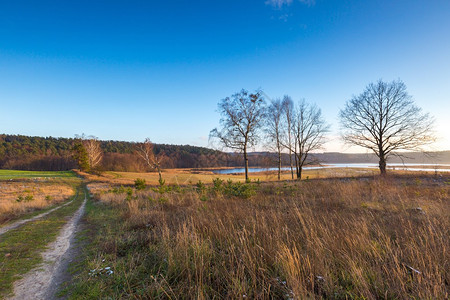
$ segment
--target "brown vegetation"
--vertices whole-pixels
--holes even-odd
[[[25,179],[6,181],[0,181],[0,224],[16,218],[19,216],[31,211],[42,209],[61,202],[71,197],[74,193],[72,186],[62,180],[56,179]]]
[[[203,185],[172,191],[150,190],[121,194],[119,189],[97,190],[98,200],[116,207],[122,221],[122,232],[102,236],[98,256],[107,256],[117,275],[127,279],[122,289],[115,289],[114,284],[122,281],[117,278],[97,282],[108,296],[115,292],[117,297],[172,298],[298,298],[321,297],[339,299],[354,298],[377,299],[444,299],[449,297],[450,269],[450,218],[450,177],[436,178],[430,176],[414,177],[397,176],[384,179],[335,179],[256,184],[229,184],[216,181],[215,185],[207,187]]]
[[[218,178],[225,181],[229,180],[243,182],[246,180],[241,173],[225,174],[215,174],[209,169],[166,169],[162,172],[166,185],[178,185],[182,186],[191,185],[201,181],[205,183],[209,183]],[[107,183],[115,185],[133,185],[137,178],[145,179],[147,184],[155,186],[159,184],[159,176],[157,172],[137,173],[139,172],[103,172],[100,174],[91,174],[84,172],[76,171],[78,175],[83,177],[92,182]],[[344,169],[343,167],[338,169],[325,169],[303,170],[304,177],[310,179],[319,178],[346,177],[366,175],[375,175],[378,171],[374,169],[354,168]],[[252,181],[274,181],[278,180],[277,171],[266,171],[264,172],[249,173],[249,179]],[[284,171],[281,175],[281,180],[289,180],[291,177],[289,171]],[[396,171],[396,173],[406,173],[406,171]],[[226,168],[216,168],[219,169],[228,169]]]

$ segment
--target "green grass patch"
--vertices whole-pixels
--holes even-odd
[[[0,170],[0,180],[10,179],[29,178],[56,178],[54,177],[61,178],[76,177],[75,173],[71,171],[33,171],[11,170]]]
[[[40,254],[45,249],[47,245],[55,240],[60,230],[67,221],[67,217],[72,215],[80,206],[84,198],[84,188],[80,185],[74,201],[70,204],[55,211],[41,219],[27,223],[16,229],[10,231],[0,236],[0,297],[4,296],[11,292],[13,287],[13,282],[42,262],[42,258]]]
[[[112,243],[124,233],[123,228],[123,223],[120,219],[120,211],[116,208],[93,201],[89,199],[86,205],[83,219],[86,229],[77,235],[77,240],[85,245],[83,251],[81,260],[71,267],[72,271],[75,275],[72,283],[67,286],[60,294],[60,296],[68,296],[69,299],[97,299],[109,295],[114,299],[111,295],[119,295],[116,284],[112,285],[112,282],[117,280],[117,268],[109,264],[114,260],[114,256],[103,251],[105,243],[107,244]],[[106,270],[110,270],[114,273],[109,274]],[[118,281],[123,279],[120,275]]]

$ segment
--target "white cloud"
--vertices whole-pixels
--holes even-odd
[[[282,8],[284,5],[289,6],[291,3],[292,5],[293,0],[266,0],[266,5],[270,5],[276,8]],[[299,2],[310,6],[315,4],[315,0],[299,0]]]
[[[270,5],[276,7],[276,8],[280,8],[284,6],[285,5],[290,5],[292,2],[292,0],[268,0],[264,3],[266,3],[266,5]]]

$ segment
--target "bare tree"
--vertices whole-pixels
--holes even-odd
[[[158,171],[160,185],[163,182],[162,177],[161,164],[163,157],[163,155],[155,155],[154,150],[154,146],[150,139],[148,138],[147,137],[143,143],[136,143],[135,147],[135,151],[139,157],[143,159],[145,163],[150,169],[154,169]]]
[[[210,139],[218,139],[221,144],[228,148],[243,152],[245,166],[245,177],[248,181],[248,147],[256,144],[259,131],[262,125],[265,111],[264,106],[264,100],[261,95],[261,92],[250,93],[244,89],[230,97],[227,97],[221,100],[218,105],[218,110],[222,117],[220,118],[221,129],[214,128],[210,133]]]
[[[76,135],[76,139],[80,140],[88,155],[89,167],[91,170],[98,166],[101,161],[103,157],[103,149],[102,151],[100,142],[97,137],[90,135],[92,136],[87,136],[83,133],[82,135]]]
[[[285,95],[283,99],[282,103],[284,114],[284,119],[282,119],[286,122],[284,123],[285,127],[284,131],[286,134],[285,136],[286,140],[284,143],[289,152],[289,158],[291,174],[291,178],[294,179],[294,170],[292,156],[293,142],[292,135],[292,131],[293,115],[294,105],[292,100],[289,96]]]
[[[293,112],[292,127],[293,145],[289,146],[291,151],[294,153],[297,179],[301,179],[302,171],[303,167],[310,164],[317,163],[317,161],[311,159],[311,153],[322,148],[325,141],[325,133],[329,131],[329,127],[325,122],[322,116],[321,111],[316,105],[310,104],[304,100],[300,100],[296,105]]]
[[[272,100],[267,110],[266,125],[265,130],[267,135],[269,147],[273,149],[277,152],[278,181],[281,179],[282,157],[282,148],[283,150],[282,141],[282,137],[283,131],[282,125],[284,113],[284,107],[282,102],[279,98],[275,100]]]
[[[403,150],[421,150],[421,146],[434,142],[435,138],[432,131],[434,121],[428,114],[422,113],[421,109],[414,105],[412,98],[407,92],[406,85],[400,80],[389,82],[384,82],[380,80],[376,83],[372,83],[367,86],[363,93],[347,101],[345,108],[340,111],[340,120],[343,139],[346,143],[363,147],[373,151],[379,159],[379,168],[382,175],[386,175],[386,163],[388,158],[391,154],[398,155],[394,151]]]

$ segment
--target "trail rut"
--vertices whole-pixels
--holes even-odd
[[[80,207],[60,231],[59,235],[55,241],[48,245],[48,250],[42,253],[43,263],[39,266],[29,272],[21,279],[15,282],[14,287],[14,295],[8,299],[55,299],[60,282],[60,277],[67,267],[67,258],[65,254],[69,253],[74,241],[75,234],[80,220],[84,212],[85,206],[87,199],[85,194],[85,199]]]

